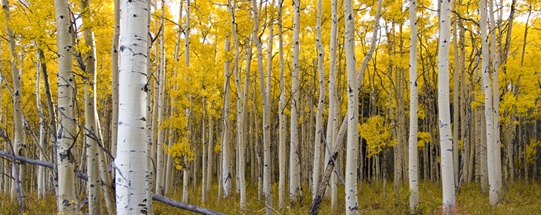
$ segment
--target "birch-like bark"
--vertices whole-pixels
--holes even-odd
[[[453,159],[454,175],[454,179],[455,185],[459,186],[459,168],[460,170],[459,161],[459,68],[458,46],[457,41],[457,27],[458,17],[455,13],[453,17],[453,25],[451,35],[452,33],[453,53],[455,58],[454,63],[453,86],[453,121],[452,125],[453,133],[452,131],[453,139]],[[454,11],[456,11],[457,0],[452,0],[450,8]]]
[[[246,193],[245,170],[245,159],[246,127],[245,123],[247,115],[246,114],[247,107],[248,91],[250,83],[250,75],[252,56],[252,42],[256,39],[252,37],[246,44],[246,68],[244,85],[244,89],[241,89],[241,85],[240,78],[239,68],[235,68],[235,76],[236,84],[238,89],[237,108],[237,173],[236,171],[238,185],[237,187],[240,194],[240,206],[241,210],[244,210],[246,206]],[[252,35],[257,34],[257,29],[258,23],[257,19],[254,19],[254,27]],[[257,16],[257,5],[253,10],[254,16]],[[235,9],[233,7],[232,11]]]
[[[205,190],[206,193],[210,192],[211,185],[212,181],[212,176],[214,160],[213,158],[214,152],[214,120],[212,114],[213,113],[209,111],[209,120],[209,127],[208,132],[209,132],[208,136],[207,155],[207,163],[206,180],[201,183],[206,183]]]
[[[229,163],[230,156],[229,137],[228,133],[230,128],[229,116],[230,108],[230,71],[230,60],[226,59],[224,66],[224,95],[224,107],[222,119],[223,120],[222,139],[222,157],[221,182],[223,190],[223,197],[228,197],[231,193],[231,182],[232,178]],[[225,41],[225,52],[228,52],[230,49],[230,40],[228,36]]]
[[[409,151],[408,172],[410,196],[409,203],[410,211],[416,211],[419,204],[419,195],[418,152],[417,138],[418,132],[418,94],[417,71],[417,35],[418,31],[417,29],[416,6],[416,0],[410,0],[409,9],[410,41],[410,48],[409,71],[410,97],[410,108]]]
[[[266,214],[273,214],[271,209],[272,205],[271,176],[271,163],[270,134],[271,136],[270,127],[270,84],[270,78],[272,70],[272,59],[273,29],[273,14],[269,21],[270,23],[267,51],[267,80],[265,83],[265,75],[263,67],[263,58],[262,43],[258,35],[259,27],[259,11],[256,0],[252,0],[254,23],[254,27],[252,35],[253,39],[257,48],[258,69],[259,73],[261,96],[262,94],[263,118],[263,172],[263,187],[265,198],[265,203],[267,207]],[[245,88],[245,104],[247,97],[246,90],[249,88]],[[273,0],[271,5],[275,5]],[[244,84],[247,85],[248,81]],[[241,197],[243,195],[241,191]]]
[[[146,140],[147,142],[145,150],[146,152],[145,181],[146,179],[145,187],[147,194],[147,199],[151,199],[156,187],[155,186],[155,160],[155,151],[156,153],[155,147],[154,136],[153,123],[155,122],[155,118],[152,109],[153,111],[152,98],[153,100],[152,92],[148,89],[146,99],[147,104],[146,113],[146,122],[145,126],[146,134]],[[152,65],[150,57],[147,57],[147,87],[151,90]],[[147,210],[151,215],[153,210],[152,201],[147,201],[146,204]],[[148,47],[147,52],[147,56],[150,56],[151,52],[152,43],[150,41],[147,45]],[[151,41],[152,37],[149,33],[148,36],[148,40]],[[150,11],[148,11],[148,16],[151,16]],[[150,26],[150,18],[148,23]],[[148,3],[150,4],[150,0]]]
[[[300,158],[299,141],[298,128],[299,130],[298,121],[298,107],[300,103],[299,99],[300,95],[299,89],[300,63],[300,55],[299,51],[300,47],[300,0],[293,0],[294,9],[293,38],[293,42],[292,47],[293,51],[292,56],[292,79],[291,98],[290,102],[291,106],[290,123],[290,148],[289,159],[290,165],[289,172],[290,182],[289,180],[290,204],[300,200],[301,191],[300,184]]]
[[[120,4],[120,0],[114,0],[114,29],[111,54],[112,64],[111,62],[112,70],[112,102],[111,135],[111,143],[110,150],[112,155],[116,156],[117,141],[118,129],[118,92],[118,60],[119,62],[118,54],[118,50],[120,30],[120,13],[119,9]]]
[[[75,159],[71,150],[72,145],[76,142],[76,136],[77,134],[75,122],[75,109],[74,105],[75,101],[75,82],[72,67],[72,51],[73,47],[71,37],[71,24],[69,8],[67,0],[55,0],[55,9],[57,32],[58,62],[58,122],[58,130],[56,147],[57,153],[56,153],[58,176],[58,182],[57,205],[59,213],[77,213],[78,209],[78,199],[74,189],[75,185]]]
[[[493,208],[498,203],[498,197],[497,184],[494,160],[496,147],[493,136],[494,132],[493,115],[493,102],[490,75],[490,56],[488,32],[488,21],[487,0],[480,0],[480,21],[482,44],[482,73],[483,87],[485,95],[485,115],[486,133],[487,167],[489,187],[490,204]]]
[[[25,156],[26,146],[23,124],[23,112],[21,100],[22,93],[21,86],[21,76],[22,70],[17,67],[18,62],[17,61],[16,45],[14,33],[9,24],[10,19],[9,4],[7,0],[2,0],[2,6],[5,16],[5,23],[9,48],[11,56],[10,61],[12,74],[13,94],[13,124],[14,128],[13,151],[20,156]],[[23,166],[19,164],[17,164],[12,166],[18,170],[13,169],[12,174],[18,172],[20,181],[16,182],[14,176],[11,185],[11,196],[14,197],[17,195],[16,190],[16,184],[17,182],[21,188],[21,195],[25,195],[21,185],[25,180],[25,172]]]
[[[327,144],[324,148],[325,159],[325,163],[330,163],[331,150],[334,145],[337,133],[338,119],[338,99],[336,89],[336,57],[338,24],[338,4],[337,0],[332,0],[331,6],[332,13],[331,17],[332,25],[331,23],[330,46],[330,55],[329,78],[329,106],[326,135]],[[329,189],[331,194],[331,208],[336,210],[337,204],[337,178],[336,174],[332,174],[330,181]]]
[[[498,49],[496,47],[496,37],[495,33],[496,29],[496,23],[494,13],[494,4],[493,0],[489,0],[489,20],[490,44],[492,64],[492,68],[493,104],[492,115],[493,113],[493,125],[492,130],[493,138],[493,142],[492,144],[494,149],[493,156],[494,180],[495,186],[493,191],[496,195],[496,202],[491,206],[495,206],[499,202],[502,185],[502,178],[501,155],[501,150],[500,146],[501,144],[500,135],[499,108],[500,96],[498,78],[499,74],[500,58],[500,53],[498,53]]]
[[[48,124],[50,133],[49,138],[50,144],[56,144],[56,131],[57,133],[55,110],[53,103],[48,73],[47,68],[45,63],[41,62],[41,71],[43,75],[44,88],[46,97],[49,121]],[[40,59],[44,59],[44,54],[42,49],[38,49],[38,53],[40,57]],[[49,171],[49,174],[56,175],[57,171],[56,165],[53,171]],[[57,185],[56,187],[57,180],[53,180],[51,184],[54,184],[55,192],[57,192]],[[56,164],[55,154],[52,158],[54,164]],[[54,149],[53,152],[57,152]]]
[[[191,30],[190,23],[190,0],[186,0],[186,16],[185,31],[184,35],[185,37],[184,44],[184,48],[185,64],[188,69],[190,66],[190,28]],[[183,197],[182,197],[184,202],[188,202],[188,197],[189,193],[188,191],[189,175],[190,172],[188,168],[184,168],[183,171]],[[190,109],[189,113],[191,114],[192,110],[191,111],[192,105],[192,96],[188,95],[190,102]],[[187,164],[187,160],[185,156],[184,159]],[[191,128],[189,131],[191,132]],[[192,142],[191,139],[190,142]]]
[[[87,192],[89,214],[101,214],[101,198],[100,187],[101,179],[99,174],[98,137],[96,103],[96,59],[95,57],[96,51],[93,32],[89,24],[92,21],[89,0],[81,0],[81,5],[83,24],[87,28],[84,28],[83,34],[85,45],[90,48],[88,53],[84,53],[84,69],[85,75],[83,79],[84,83],[85,131],[85,144],[86,150],[87,172],[88,179],[87,186],[88,194]]]
[[[279,200],[278,207],[280,209],[284,207],[285,198],[286,172],[286,158],[287,126],[287,120],[285,112],[286,105],[285,84],[284,70],[285,70],[283,51],[283,22],[282,18],[283,6],[283,0],[279,2],[278,17],[278,49],[280,64],[280,84],[279,82],[280,92],[278,109],[279,115],[279,132],[278,155],[279,176],[278,187],[278,196]]]
[[[346,60],[347,82],[348,86],[347,91],[348,102],[346,118],[348,122],[347,133],[346,159],[345,182],[345,200],[346,198],[345,210],[346,214],[359,214],[359,208],[357,190],[357,181],[358,137],[359,130],[358,129],[358,97],[360,84],[356,79],[355,39],[354,20],[354,15],[352,5],[352,0],[344,0],[345,34],[344,44],[346,51]]]
[[[37,67],[36,78],[36,105],[38,113],[39,119],[39,160],[45,160],[45,150],[47,145],[46,140],[47,136],[47,132],[45,130],[46,122],[45,117],[41,103],[41,80],[40,82],[42,59],[39,51],[38,50],[36,69]],[[46,171],[45,167],[38,166],[37,179],[37,190],[38,198],[42,199],[45,198],[47,192],[46,185]],[[2,103],[1,102],[1,95],[0,98],[0,108]],[[1,115],[1,107],[0,109],[0,117]],[[0,82],[1,84],[1,77]],[[1,86],[0,91],[1,93]]]
[[[156,193],[162,195],[166,192],[166,178],[167,172],[166,163],[168,155],[165,153],[164,148],[166,137],[165,131],[167,130],[162,127],[164,115],[166,114],[165,111],[165,64],[164,35],[164,31],[160,32],[159,54],[158,61],[159,66],[158,68],[159,74],[158,103],[158,109],[157,124],[158,128],[157,145],[158,152],[157,156],[156,179]],[[161,29],[164,27],[164,19],[163,13],[160,20]],[[163,0],[162,1],[162,13],[164,8]]]
[[[117,158],[115,160],[115,172],[117,214],[145,214],[149,212],[147,207],[148,195],[145,184],[146,180],[146,159],[140,159],[146,157],[147,143],[145,136],[146,117],[146,100],[149,90],[147,78],[148,48],[148,21],[149,1],[140,1],[122,0],[120,7],[121,15],[119,81],[119,118]]]
[[[440,13],[438,61],[438,105],[439,115],[438,113],[439,122],[441,159],[441,176],[443,191],[443,214],[451,214],[455,208],[456,201],[454,177],[452,138],[450,123],[451,123],[450,117],[449,86],[449,50],[451,41],[450,40],[450,1],[445,1],[441,0],[440,3],[441,4]]]
[[[202,175],[201,184],[201,202],[205,204],[206,198],[206,177],[207,159],[206,161],[207,154],[207,150],[205,149],[206,143],[205,137],[206,133],[205,123],[206,117],[207,112],[206,97],[203,97],[202,101],[203,105],[203,113],[201,123],[202,131],[201,136],[201,140],[202,152],[203,154],[201,158],[202,160],[202,166],[201,177]]]
[[[324,50],[322,42],[321,29],[322,4],[322,0],[318,0],[316,31],[317,31],[316,46],[318,51],[317,66],[319,74],[318,79],[319,77],[318,85],[319,83],[319,95],[316,116],[315,140],[314,144],[312,180],[312,197],[314,197],[317,191],[321,166],[321,151],[323,131],[323,126],[322,124],[324,108],[325,92],[325,82],[324,84],[325,77],[323,64],[324,62]]]

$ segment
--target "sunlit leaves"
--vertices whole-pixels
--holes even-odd
[[[362,138],[366,140],[367,147],[368,157],[372,157],[374,155],[378,154],[387,146],[392,146],[396,144],[396,140],[393,140],[391,134],[392,136],[391,126],[385,122],[385,118],[381,116],[377,115],[367,119],[366,122],[362,123],[359,127]]]

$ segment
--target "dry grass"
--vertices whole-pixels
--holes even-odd
[[[457,214],[493,214],[497,215],[520,214],[541,214],[541,184],[535,183],[516,182],[509,186],[509,191],[504,190],[501,203],[494,208],[490,208],[488,196],[481,193],[479,184],[471,184],[464,186],[457,196]],[[363,183],[359,188],[359,195],[360,213],[365,214],[410,214],[408,207],[408,190],[403,188],[395,195],[391,182],[387,182],[385,190],[382,183]],[[265,214],[264,199],[258,200],[257,183],[252,184],[248,183],[247,192],[247,198],[248,202],[245,211],[240,211],[239,198],[237,194],[227,198],[218,199],[218,185],[213,186],[206,202],[201,203],[201,190],[199,186],[195,191],[190,189],[190,203],[228,214]],[[420,201],[419,214],[441,214],[441,184],[432,182],[422,182],[420,186]],[[38,200],[34,193],[26,197],[28,210],[25,214],[54,214],[56,210],[55,200],[52,195],[44,200]],[[274,209],[285,215],[306,214],[311,206],[311,196],[308,190],[303,190],[303,201],[294,206],[281,209],[275,208],[278,202],[277,187],[273,185],[273,203]],[[343,186],[339,185],[338,196],[338,208],[330,209],[330,200],[326,200],[322,203],[319,215],[344,214],[344,207]],[[16,201],[4,193],[0,198],[0,214],[17,214],[17,208]],[[155,201],[154,208],[154,213],[158,215],[177,214],[193,214]],[[182,191],[178,189],[169,197],[180,200],[182,196]]]

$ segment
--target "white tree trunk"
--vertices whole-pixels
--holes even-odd
[[[120,13],[119,8],[120,4],[120,0],[114,0],[114,29],[111,54],[112,63],[111,61],[112,73],[112,107],[111,130],[111,141],[110,150],[112,155],[116,156],[117,143],[118,127],[118,83],[118,63],[119,59],[118,57],[120,26]]]
[[[147,142],[145,150],[146,152],[145,181],[147,195],[147,199],[151,199],[153,194],[155,193],[155,162],[155,147],[154,136],[153,123],[155,122],[155,118],[152,109],[153,107],[152,102],[152,98],[153,100],[150,84],[151,84],[152,70],[152,65],[150,57],[147,57],[147,69],[146,73],[148,78],[148,89],[146,99],[147,104],[146,113],[146,122],[145,126],[146,134],[146,140]],[[153,209],[151,200],[146,202],[147,211],[152,214]],[[150,56],[152,43],[148,43],[147,56]],[[151,40],[151,35],[148,35],[148,39]],[[148,16],[151,17],[150,11]],[[150,18],[148,23],[150,25]]]
[[[246,132],[246,128],[245,124],[246,120],[246,116],[248,93],[250,83],[250,70],[251,66],[252,54],[251,42],[247,42],[246,59],[246,69],[244,85],[244,90],[241,89],[241,83],[239,78],[240,76],[238,68],[235,71],[235,77],[237,84],[238,91],[237,108],[237,173],[236,171],[238,185],[237,186],[238,190],[240,193],[240,208],[244,211],[246,204],[246,194],[245,171],[245,154]],[[254,31],[258,29],[255,27]]]
[[[36,86],[36,103],[39,119],[39,159],[43,161],[45,160],[44,150],[46,149],[47,145],[45,126],[46,123],[45,118],[41,104],[41,95],[40,72],[42,61],[41,55],[38,50],[37,59]],[[42,166],[38,166],[37,181],[37,190],[38,198],[42,199],[46,197],[46,169]],[[0,95],[0,108],[2,104],[1,99],[2,99]],[[2,81],[0,77],[0,83]],[[0,91],[1,93],[1,86]],[[1,110],[0,115],[1,117]]]
[[[185,35],[184,33],[185,39],[184,44],[185,64],[188,69],[190,66],[190,49],[189,51],[190,45],[190,11],[190,0],[186,0],[186,12]],[[189,192],[188,193],[189,174],[190,172],[188,168],[184,168],[183,171],[183,197],[182,197],[184,202],[188,202],[188,198]],[[192,112],[191,107],[192,109],[192,99],[191,95],[189,95],[190,105],[190,109],[189,113],[191,114]],[[186,164],[188,162],[185,156],[184,160]],[[189,142],[192,142],[191,138]],[[191,132],[191,128],[189,131]],[[195,179],[195,174],[194,177]]]
[[[300,31],[300,0],[293,0],[294,10],[293,37],[292,72],[291,106],[290,125],[290,150],[289,157],[290,167],[289,172],[290,182],[289,186],[290,198],[290,203],[292,204],[300,199],[301,192],[300,183],[300,156],[298,130],[298,110],[300,102],[299,100],[300,94],[299,89],[300,67],[300,56],[299,52],[300,46],[300,41],[299,37]]]
[[[221,182],[223,190],[223,197],[228,197],[231,193],[231,182],[232,178],[229,166],[230,151],[229,144],[229,137],[228,133],[230,128],[229,116],[230,108],[230,89],[229,91],[230,83],[230,61],[231,60],[227,59],[224,64],[224,93],[225,91],[224,100],[224,107],[222,119],[224,124],[223,123],[222,137],[222,157]],[[225,50],[227,53],[230,49],[230,41],[227,36],[225,43]]]
[[[456,13],[453,18],[452,38],[453,42],[454,62],[455,68],[454,66],[453,85],[453,115],[452,130],[453,140],[453,155],[454,177],[454,181],[457,186],[460,184],[459,179],[460,170],[459,159],[459,97],[459,63],[458,51],[457,36],[457,26],[458,18]],[[453,11],[456,11],[456,4],[457,0],[452,0],[450,6]]]
[[[158,92],[153,92],[158,94],[158,109],[157,124],[158,128],[157,145],[158,152],[157,155],[156,180],[156,193],[161,194],[165,194],[166,188],[167,164],[167,160],[168,154],[165,153],[164,149],[164,145],[166,141],[166,130],[162,126],[165,113],[165,87],[166,83],[165,76],[165,64],[164,35],[163,30],[160,34],[159,52],[159,56],[157,60],[159,63],[159,85]],[[163,26],[164,22],[162,18],[161,23]]]
[[[15,40],[14,33],[9,25],[10,18],[9,5],[7,0],[2,0],[2,6],[4,13],[6,17],[5,21],[9,47],[10,52],[11,56],[10,60],[12,75],[13,91],[13,119],[14,133],[13,144],[12,146],[15,153],[20,156],[24,156],[26,150],[26,146],[24,134],[23,121],[23,112],[21,100],[22,93],[21,86],[21,75],[22,71],[17,66],[17,61],[16,44]],[[22,165],[17,164],[12,166],[18,170],[13,169],[11,173],[19,172],[19,186],[24,183],[25,177],[25,173],[24,169]],[[15,177],[11,177],[13,178],[11,189],[11,196],[16,196],[16,184]],[[24,195],[24,190],[21,189],[21,195]],[[21,186],[22,189],[24,186]]]
[[[70,14],[67,0],[55,0],[55,10],[57,30],[58,64],[58,114],[57,154],[56,155],[58,175],[58,183],[57,204],[59,213],[77,213],[78,207],[78,200],[75,191],[75,159],[71,150],[71,146],[76,140],[77,135],[75,122],[71,121],[75,118],[75,94],[74,90],[75,84],[72,67],[72,54],[71,25]]]
[[[283,0],[279,3],[278,16],[278,33],[279,39],[278,43],[279,47],[278,54],[279,52],[280,68],[280,83],[279,110],[279,129],[278,158],[279,173],[278,190],[278,196],[279,200],[278,207],[280,209],[284,207],[285,198],[286,170],[287,166],[286,159],[286,153],[287,131],[287,119],[284,111],[286,107],[285,82],[284,71],[285,69],[283,51],[283,35],[282,10]]]
[[[358,148],[358,115],[358,96],[360,83],[357,82],[356,77],[355,39],[354,21],[354,17],[352,5],[352,0],[344,0],[345,33],[344,45],[346,50],[346,66],[348,86],[347,91],[348,100],[347,113],[348,126],[347,131],[346,161],[345,180],[345,200],[346,198],[345,208],[346,214],[359,214],[359,208],[357,190],[357,170]]]
[[[209,112],[209,128],[208,143],[207,148],[208,146],[207,158],[206,181],[203,183],[206,183],[205,190],[208,193],[210,190],[213,176],[212,174],[213,170],[213,166],[214,144],[214,120],[211,112]]]
[[[446,214],[454,213],[451,211],[456,210],[455,205],[456,200],[455,191],[453,159],[453,152],[450,115],[449,86],[449,50],[451,42],[450,39],[450,1],[441,1],[440,16],[438,60],[438,110],[440,138],[441,162],[441,175],[443,191],[443,213]]]
[[[146,115],[146,100],[149,90],[147,83],[148,31],[148,25],[140,23],[148,23],[149,18],[148,13],[149,9],[149,5],[147,1],[140,1],[122,0],[120,5],[121,15],[119,85],[119,103],[118,142],[117,157],[115,160],[115,174],[116,192],[117,214],[146,214],[149,212],[147,206],[148,196],[145,184],[147,178],[146,165],[146,159],[140,159],[145,157],[147,149],[146,146],[148,144],[145,137]]]
[[[312,184],[312,194],[313,198],[315,197],[319,183],[319,179],[321,167],[321,153],[323,130],[323,117],[324,111],[325,89],[325,82],[324,84],[325,77],[323,64],[324,62],[324,50],[322,42],[321,29],[322,4],[322,0],[318,0],[318,6],[316,30],[317,32],[316,44],[318,52],[318,61],[319,83],[319,95],[316,116],[314,151],[313,155],[314,157],[313,161]]]
[[[270,207],[272,207],[271,175],[270,138],[271,133],[270,130],[270,90],[268,84],[270,80],[270,76],[272,71],[272,54],[273,28],[272,23],[273,21],[272,14],[270,20],[270,27],[268,39],[269,41],[267,49],[268,51],[267,56],[268,58],[267,77],[269,77],[265,83],[265,75],[263,67],[263,59],[262,42],[261,42],[258,34],[259,28],[259,10],[256,0],[252,0],[254,27],[252,34],[252,39],[255,43],[257,49],[258,69],[261,89],[263,112],[263,122],[262,126],[263,132],[263,189],[265,197],[265,203],[267,206],[267,214],[272,214]],[[248,88],[245,88],[245,104],[247,97],[247,92]],[[241,198],[242,200],[242,195],[247,195],[241,192]],[[241,182],[241,190],[244,185]],[[243,155],[240,156],[243,160]],[[248,81],[244,84],[247,85]],[[247,78],[248,74],[246,74]]]
[[[201,184],[201,202],[205,204],[206,198],[206,175],[207,161],[206,159],[207,155],[207,151],[205,147],[206,146],[206,142],[205,138],[206,132],[205,124],[206,116],[207,112],[206,97],[203,97],[202,101],[203,105],[203,113],[201,122],[202,128],[201,139],[202,152],[203,154],[201,158],[202,160],[202,166],[201,177],[202,175]]]
[[[409,13],[410,17],[409,21],[410,27],[410,58],[409,62],[410,68],[409,67],[410,99],[410,114],[409,147],[409,158],[408,165],[410,195],[409,204],[411,211],[416,211],[419,204],[419,192],[418,155],[417,137],[418,135],[418,94],[417,71],[417,31],[416,4],[416,0],[409,0]]]
[[[499,70],[500,62],[498,50],[500,50],[496,48],[496,38],[495,31],[497,30],[495,25],[496,21],[494,17],[494,5],[493,0],[489,0],[490,28],[490,44],[492,64],[492,69],[493,103],[493,139],[494,155],[493,161],[494,175],[495,179],[494,180],[495,186],[494,191],[496,194],[496,203],[491,206],[495,206],[500,200],[500,195],[502,187],[502,179],[501,154],[501,150],[500,146],[501,144],[500,133],[499,110],[499,104],[500,98],[498,78],[499,74]]]
[[[499,145],[495,145],[494,136],[494,127],[493,119],[494,119],[492,90],[490,76],[490,56],[488,32],[488,23],[487,0],[480,0],[480,10],[481,20],[480,20],[482,43],[482,76],[485,99],[485,113],[486,133],[487,167],[489,187],[490,204],[493,208],[498,202],[498,193],[497,184],[495,158],[496,150],[499,150]]]
[[[95,43],[92,28],[85,25],[91,22],[90,13],[82,13],[83,25],[86,27],[83,33],[85,45],[90,48],[89,53],[84,53],[85,76],[83,80],[84,81],[85,127],[85,139],[87,170],[88,181],[87,186],[88,194],[87,192],[89,214],[101,214],[101,198],[100,187],[101,179],[99,174],[98,151],[98,136],[96,108],[96,74]],[[90,5],[89,0],[81,0],[81,11],[90,11]]]
[[[331,5],[332,9],[332,22],[330,38],[330,55],[329,78],[329,102],[327,128],[326,135],[327,145],[324,146],[325,164],[330,161],[331,151],[334,145],[337,133],[338,119],[338,110],[336,86],[336,49],[337,45],[338,19],[338,4],[337,0],[333,0]],[[336,174],[332,174],[331,179],[329,186],[331,195],[331,208],[336,210],[337,204],[337,178]]]

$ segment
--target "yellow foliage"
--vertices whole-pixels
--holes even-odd
[[[173,157],[175,166],[176,169],[181,170],[187,166],[189,161],[193,161],[194,159],[195,153],[191,148],[191,146],[187,137],[182,137],[178,142],[174,144],[170,147],[167,147],[165,144],[164,147],[165,152]]]
[[[420,149],[424,148],[426,144],[430,143],[430,133],[428,132],[418,132],[418,145],[419,149]]]
[[[526,159],[527,163],[534,163],[537,152],[537,149],[540,145],[541,147],[541,141],[535,141],[534,139],[530,139],[530,143],[526,145],[526,149],[525,151],[526,155]]]
[[[360,131],[362,138],[366,139],[367,145],[367,149],[368,157],[372,157],[372,156],[377,154],[382,151],[385,146],[392,146],[396,144],[396,141],[391,139],[392,134],[391,127],[387,122],[386,124],[384,117],[377,115],[367,119],[367,121],[359,126]]]

